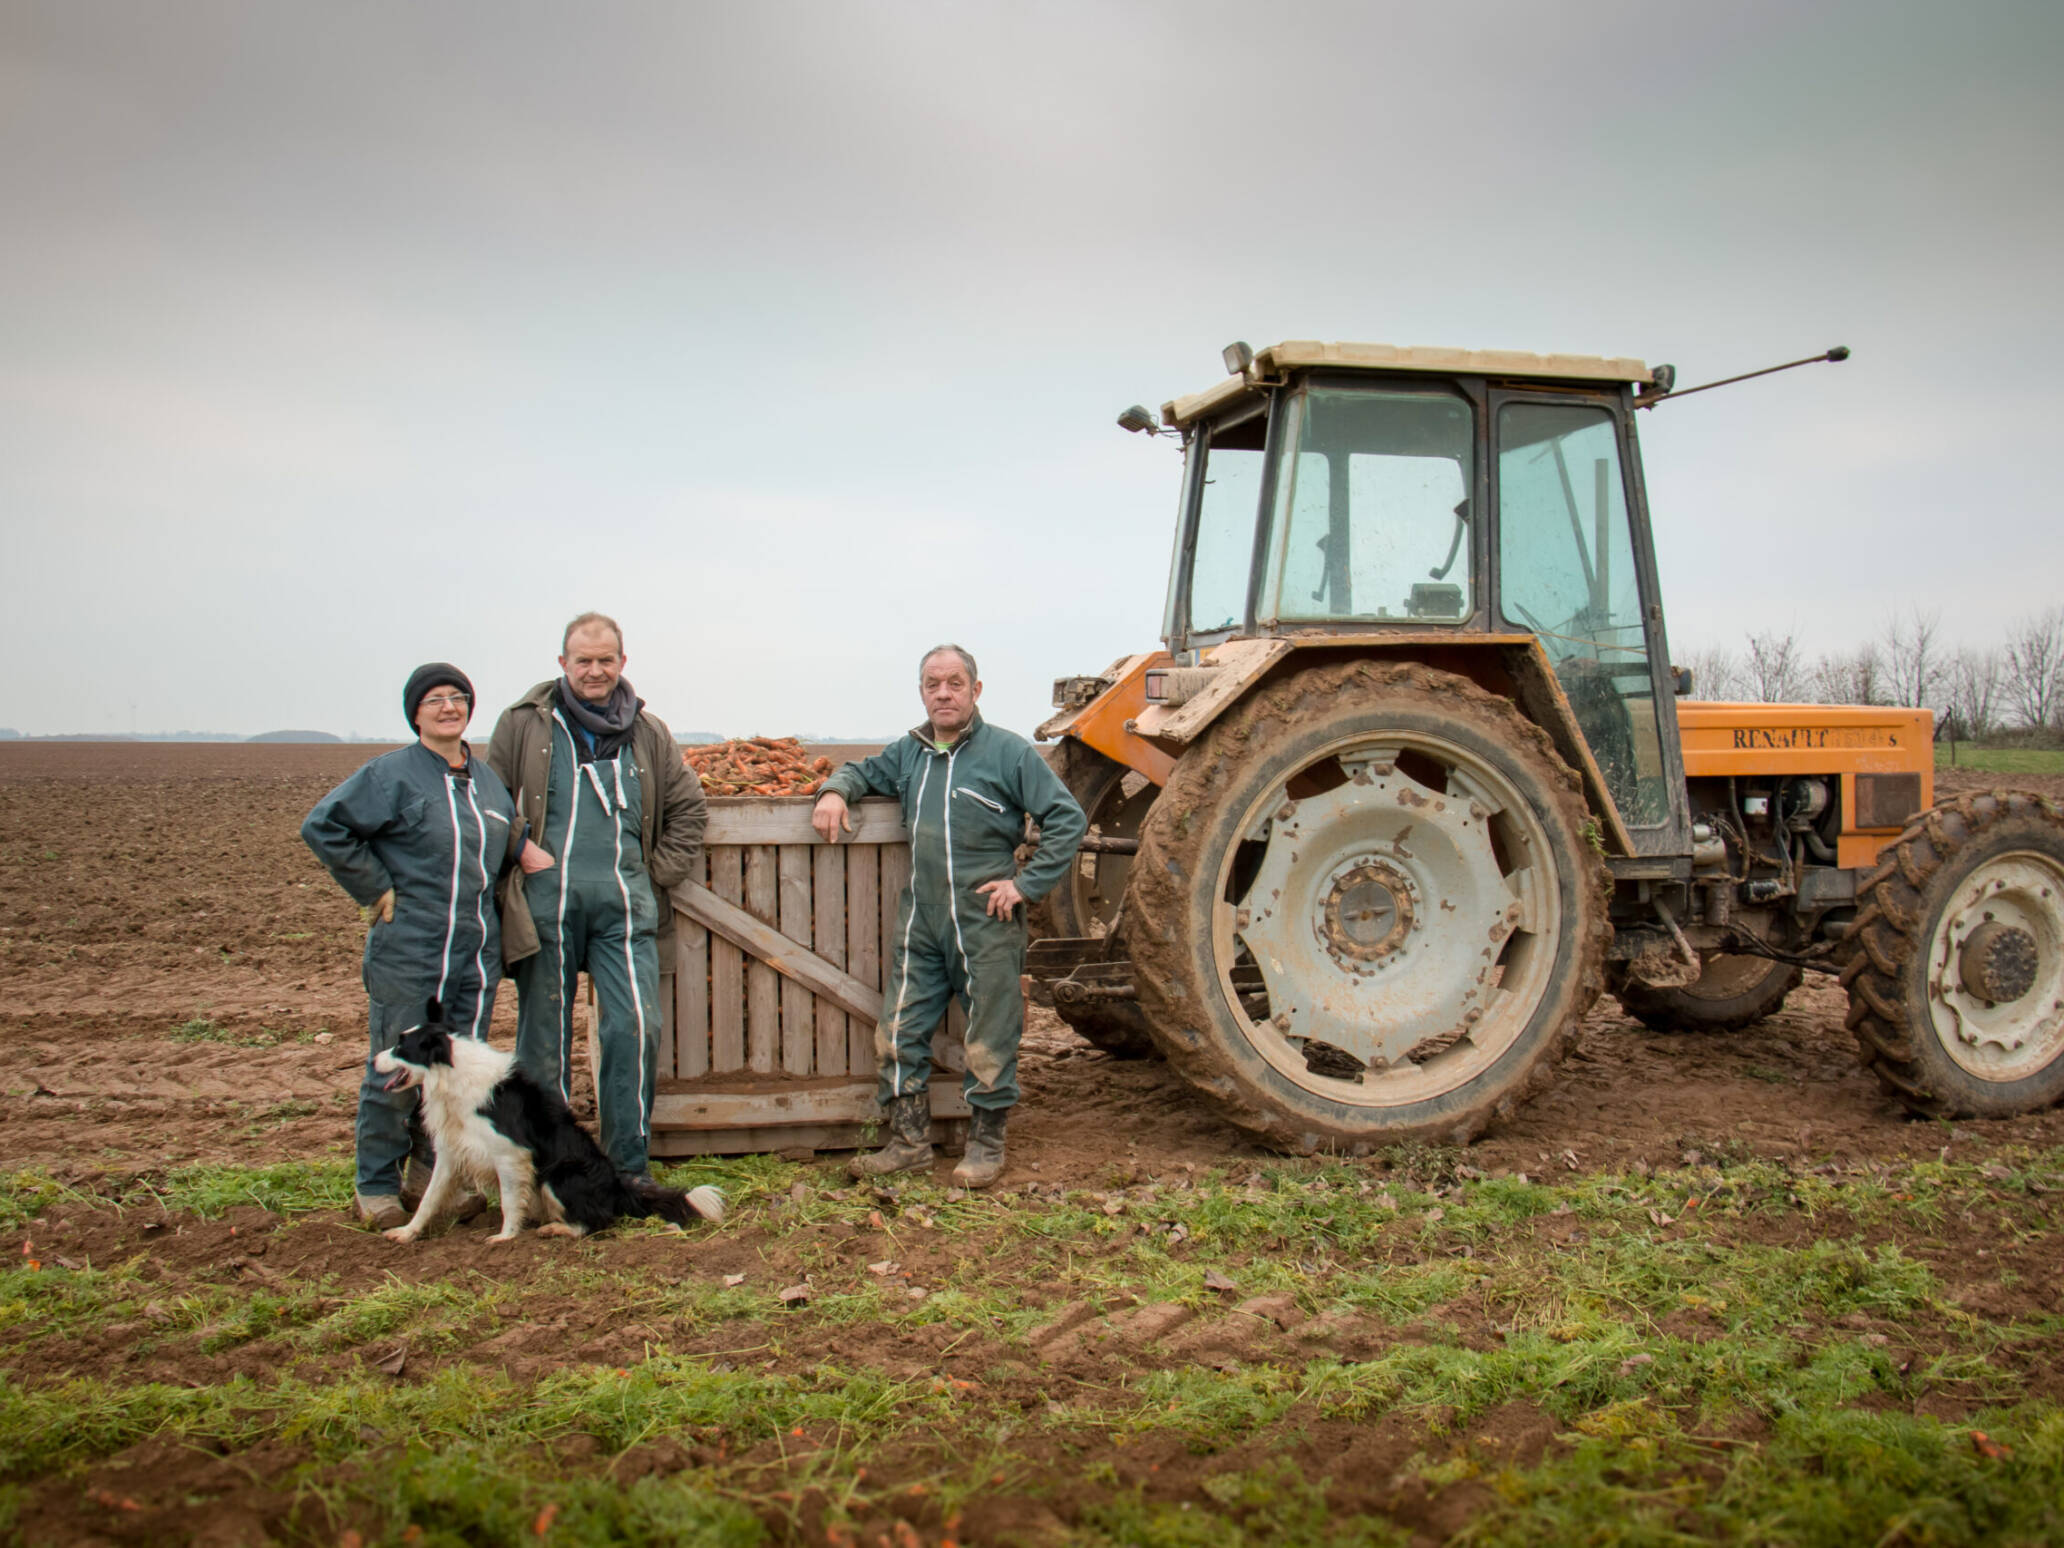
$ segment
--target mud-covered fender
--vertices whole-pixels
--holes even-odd
[[[1539,639],[1529,634],[1468,635],[1396,632],[1364,635],[1337,634],[1229,640],[1202,653],[1198,668],[1183,671],[1184,698],[1177,705],[1145,702],[1145,673],[1171,664],[1165,651],[1125,657],[1106,673],[1112,684],[1087,704],[1058,713],[1038,729],[1039,740],[1070,735],[1161,785],[1176,759],[1226,711],[1262,683],[1282,673],[1340,659],[1408,659],[1464,677],[1509,700],[1548,734],[1560,755],[1580,775],[1587,804],[1599,822],[1607,853],[1628,856],[1636,851]]]

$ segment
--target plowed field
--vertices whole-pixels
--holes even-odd
[[[1835,1242],[1851,1255],[1852,1290],[1786,1302],[1762,1332],[1802,1360],[1837,1344],[1865,1351],[1838,1406],[1944,1426],[1975,1469],[1963,1516],[1928,1540],[1978,1540],[1987,1467],[2017,1499],[2046,1485],[2056,1499],[2064,1247],[2052,1229],[2064,1113],[1961,1125],[1908,1118],[1857,1067],[1831,980],[1810,977],[1778,1016],[1721,1037],[1650,1034],[1602,1001],[1553,1090],[1466,1152],[1293,1162],[1224,1127],[1157,1061],[1114,1063],[1038,1010],[1025,1055],[1010,1175],[998,1196],[973,1201],[918,1183],[879,1199],[850,1187],[831,1161],[710,1163],[734,1214],[703,1235],[630,1230],[575,1244],[487,1245],[485,1220],[400,1250],[350,1224],[338,1189],[363,1051],[358,912],[324,875],[295,830],[310,804],[367,756],[368,748],[294,745],[0,744],[0,1242],[15,1270],[0,1291],[0,1538],[11,1524],[30,1541],[1436,1541],[1474,1522],[1488,1538],[1544,1531],[1525,1480],[1563,1477],[1615,1423],[1656,1438],[1649,1464],[1699,1438],[1667,1477],[1626,1472],[1635,1520],[1721,1537],[1730,1470],[1789,1455],[1784,1404],[1661,1389],[1677,1352],[1745,1335],[1735,1319],[1759,1262],[1793,1277]],[[1549,1281],[1585,1252],[1640,1237],[1646,1253],[1697,1251],[1665,1299],[1627,1288],[1620,1332],[1585,1320]],[[1511,1375],[1459,1397],[1365,1375],[1472,1356],[1486,1371],[1522,1344],[1632,1335],[1597,1372]],[[451,1456],[493,1457],[492,1477],[420,1485],[424,1430],[453,1382],[489,1388],[521,1432],[453,1424]],[[598,1419],[591,1387],[672,1393],[752,1380],[755,1419],[653,1402],[650,1428]],[[673,1538],[609,1501],[690,1486],[701,1512]],[[2022,1414],[2027,1428],[2000,1459],[1965,1433],[1995,1408]],[[277,1417],[314,1391],[356,1393],[351,1422]],[[1616,1520],[1603,1473],[1572,1520]],[[522,1511],[496,1518],[467,1491],[506,1489]],[[1838,1524],[1877,1534],[1887,1520],[1861,1505]],[[1985,788],[1988,776],[1944,776],[1944,788]],[[1368,1523],[1362,1537],[1295,1525]],[[513,996],[498,1007],[496,1039],[506,1044]]]

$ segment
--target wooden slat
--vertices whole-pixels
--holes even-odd
[[[907,843],[880,849],[881,861],[880,898],[881,952],[884,1003],[888,1006],[895,991],[891,981],[895,963],[894,942],[900,915],[900,898],[911,877],[911,855]],[[879,1067],[879,1056],[870,1049],[870,1068]]]
[[[771,971],[797,981],[817,996],[833,998],[846,1012],[874,1021],[881,1013],[881,994],[791,940],[742,909],[717,897],[712,891],[688,882],[673,889],[672,898],[677,908],[690,914],[721,936],[744,948]]]
[[[773,967],[755,956],[748,960],[746,971],[746,1068],[767,1074],[775,1069],[779,1052],[779,975]],[[745,910],[768,926],[778,926],[778,850],[768,845],[753,845],[744,849]]]
[[[808,852],[812,866],[813,917],[812,942],[815,953],[834,967],[846,967],[846,898],[845,879],[848,857],[856,852],[840,847],[819,845]],[[836,1003],[819,997],[815,1003],[815,1071],[820,1075],[838,1075],[847,1073],[847,1015]]]
[[[880,907],[881,944],[880,951],[884,993],[888,991],[888,979],[893,967],[895,930],[899,919],[901,893],[910,881],[911,863],[909,850],[906,844],[881,850]]]
[[[737,943],[718,935],[711,940],[711,1071],[730,1072],[744,1068],[745,1061],[744,955]],[[709,848],[710,894],[734,909],[743,899],[742,852],[737,846],[725,845]]]
[[[676,1067],[676,972],[673,964],[662,962],[658,978],[659,988],[660,1034],[654,1079],[668,1079]]]
[[[815,797],[727,797],[709,799],[705,844],[743,844],[820,843],[809,821]],[[900,844],[908,842],[899,802],[871,797],[848,809],[854,832],[842,835],[840,843]]]
[[[852,1151],[867,1143],[870,1134],[879,1141],[879,1120],[871,1120],[866,1124],[854,1121],[776,1126],[751,1126],[705,1129],[655,1126],[651,1141],[651,1155],[662,1158],[713,1155],[725,1156],[807,1149],[818,1151]],[[952,1155],[964,1146],[969,1120],[965,1117],[934,1118],[933,1141]]]
[[[758,1089],[732,1090],[662,1091],[655,1098],[653,1118],[654,1126],[689,1127],[761,1126],[880,1119],[872,1083],[836,1081],[813,1084],[790,1091]],[[931,1106],[935,1117],[965,1116],[969,1110],[956,1079],[937,1079],[930,1084]]]
[[[677,1078],[695,1078],[708,1073],[711,1061],[710,1030],[710,933],[704,925],[675,911],[676,956],[674,1010],[675,1044],[674,1072]],[[707,873],[706,854],[698,854],[691,868],[690,879],[700,881]],[[670,900],[662,900],[662,906],[671,907]]]
[[[882,850],[875,847],[846,850],[846,921],[849,971],[861,982],[879,990],[882,980],[879,888]],[[846,1070],[855,1078],[873,1074],[877,1063],[874,1049],[875,1027],[870,1019],[848,1016]]]
[[[778,851],[779,927],[783,935],[805,947],[813,945],[812,870],[811,848],[800,844],[783,844]],[[805,1078],[813,1072],[815,1001],[806,989],[792,981],[781,984],[781,1069],[792,1075]]]

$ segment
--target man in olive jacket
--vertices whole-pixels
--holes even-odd
[[[659,970],[675,949],[669,888],[687,878],[700,849],[707,816],[702,788],[665,724],[646,710],[622,675],[626,660],[617,623],[604,615],[587,612],[569,623],[562,640],[561,677],[538,684],[500,716],[486,760],[512,793],[531,836],[520,871],[502,889],[504,953],[518,990],[517,1059],[532,1077],[568,1096],[577,977],[585,969],[595,987],[600,1068],[595,1072],[602,1148],[619,1171],[640,1176],[649,1170],[649,1138],[660,1030]]]
[[[862,1178],[931,1165],[930,1041],[950,998],[959,998],[967,1012],[965,1093],[973,1111],[969,1144],[952,1180],[965,1188],[987,1187],[1004,1171],[1006,1114],[1018,1099],[1017,1054],[1024,1020],[1020,979],[1027,942],[1022,906],[1036,902],[1065,876],[1088,829],[1082,809],[1034,747],[1021,736],[984,722],[975,708],[981,689],[971,654],[949,644],[929,651],[920,663],[920,688],[928,720],[875,756],[834,771],[813,812],[813,827],[830,843],[845,829],[848,803],[868,794],[899,797],[910,838],[912,876],[901,897],[877,1050],[881,1063],[879,1099],[889,1116],[892,1139],[881,1151],[854,1161],[851,1173]],[[1015,856],[1028,814],[1040,827],[1039,848],[1020,873]]]

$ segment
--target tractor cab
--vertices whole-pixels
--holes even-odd
[[[1184,673],[1234,639],[1281,639],[1305,648],[1361,649],[1387,638],[1400,650],[1506,646],[1503,656],[1538,649],[1613,810],[1632,853],[1688,853],[1689,834],[1670,792],[1681,788],[1667,654],[1633,414],[1636,388],[1653,380],[1640,360],[1292,342],[1254,352],[1233,345],[1226,382],[1164,406],[1160,420],[1185,446],[1185,478],[1162,634],[1177,672],[1146,683],[1146,699],[1199,686]]]

